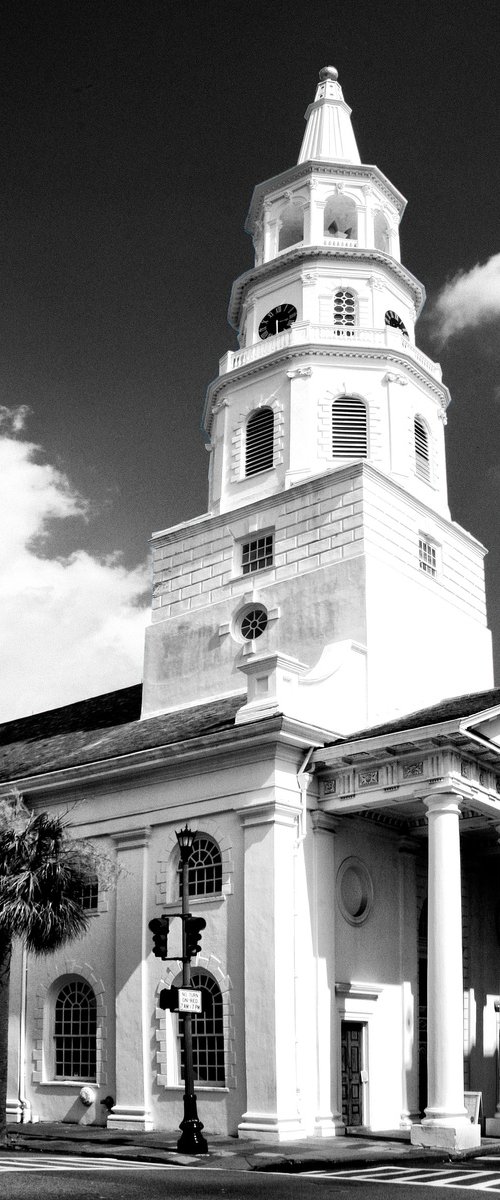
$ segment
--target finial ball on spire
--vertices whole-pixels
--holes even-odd
[[[320,80],[328,79],[337,80],[338,78],[338,72],[336,68],[332,66],[327,66],[320,70],[319,75]]]

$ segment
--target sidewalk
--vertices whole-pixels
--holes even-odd
[[[45,1153],[109,1156],[131,1160],[240,1171],[276,1171],[296,1173],[306,1170],[342,1167],[361,1167],[378,1162],[388,1163],[437,1162],[450,1161],[451,1155],[412,1147],[407,1132],[398,1130],[333,1138],[312,1137],[298,1141],[267,1143],[218,1135],[206,1135],[209,1148],[208,1155],[190,1156],[177,1153],[176,1146],[180,1131],[143,1133],[111,1130],[97,1126],[55,1123],[38,1123],[22,1125],[9,1124],[9,1149]],[[484,1153],[500,1155],[500,1140],[483,1139],[481,1148],[467,1154],[452,1156],[461,1159]]]

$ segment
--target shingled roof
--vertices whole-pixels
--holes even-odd
[[[245,694],[218,700],[158,716],[140,720],[142,687],[138,685],[70,705],[0,725],[0,782],[5,783],[85,764],[96,763],[146,750],[177,744],[234,727],[234,716],[244,702]]]
[[[500,705],[500,688],[494,688],[487,691],[466,694],[445,699],[432,706],[418,710],[388,722],[378,725],[365,728],[343,738],[332,741],[327,745],[337,745],[343,742],[353,742],[371,737],[376,738],[398,732],[439,724],[456,719],[462,719]]]

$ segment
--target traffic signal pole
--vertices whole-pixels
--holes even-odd
[[[196,1096],[194,1092],[193,1052],[192,1031],[192,1014],[185,1011],[182,1015],[184,1031],[184,1115],[180,1127],[182,1133],[177,1143],[177,1150],[186,1154],[208,1154],[208,1144],[202,1134],[203,1125],[198,1117]],[[185,848],[181,844],[180,849],[182,868],[182,935],[183,987],[189,988],[191,984],[191,969],[187,943],[189,906],[188,865],[192,847]]]

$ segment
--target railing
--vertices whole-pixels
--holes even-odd
[[[221,375],[240,368],[273,353],[301,345],[350,343],[360,347],[376,347],[396,350],[407,355],[415,361],[436,379],[441,380],[442,374],[440,365],[432,360],[414,345],[402,331],[389,326],[381,328],[369,328],[357,326],[307,323],[292,325],[289,329],[235,352],[230,351],[220,360],[219,369]]]

